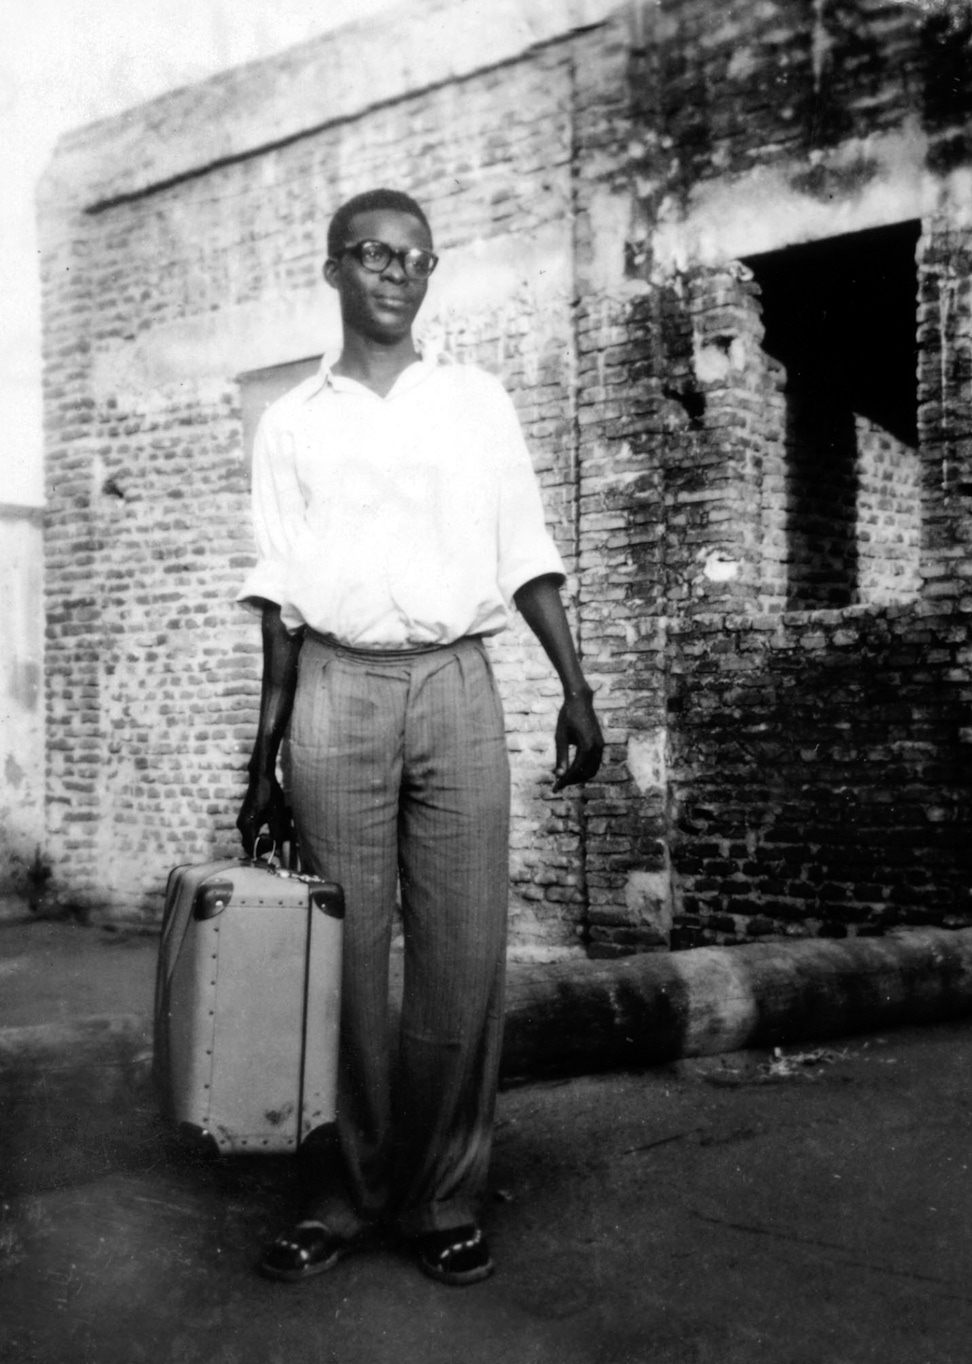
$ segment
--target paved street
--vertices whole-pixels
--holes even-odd
[[[172,1153],[158,1128],[137,1034],[150,1000],[154,942],[59,926],[0,924],[0,1151],[3,1181],[0,1359],[34,1364],[561,1364],[968,1364],[972,1351],[972,1187],[970,1181],[972,1022],[896,1032],[770,1054],[740,1053],[658,1069],[525,1085],[502,1094],[488,1226],[499,1270],[491,1281],[462,1291],[431,1284],[394,1245],[345,1261],[329,1274],[299,1286],[272,1284],[254,1274],[254,1250],[287,1216],[296,1187],[293,1162],[267,1159],[198,1163]],[[115,1020],[100,1032],[71,1025],[92,1014]]]

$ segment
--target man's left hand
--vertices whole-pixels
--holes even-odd
[[[604,746],[603,736],[593,708],[592,694],[588,692],[567,697],[560,710],[555,733],[555,750],[556,754],[554,794],[567,786],[584,782],[594,777],[600,767]],[[572,746],[575,750],[573,760],[569,761],[569,751]]]

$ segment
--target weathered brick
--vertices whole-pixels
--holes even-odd
[[[374,57],[370,26],[331,40],[270,59],[258,81],[235,72],[65,140],[41,198],[49,501],[47,576],[48,852],[67,891],[102,899],[118,913],[156,916],[166,866],[190,847],[198,857],[229,852],[259,694],[259,631],[231,602],[251,561],[239,372],[248,365],[218,338],[232,333],[243,352],[265,328],[261,366],[302,359],[314,345],[292,322],[315,306],[327,218],[340,199],[389,174],[427,205],[444,254],[473,279],[463,308],[432,313],[433,331],[449,351],[499,372],[518,406],[570,577],[567,601],[610,744],[600,779],[581,795],[551,798],[552,734],[560,697],[551,671],[521,623],[490,645],[506,707],[513,776],[513,939],[572,945],[587,929],[592,955],[615,955],[662,945],[630,922],[632,877],[671,878],[674,946],[782,934],[870,931],[940,913],[957,921],[967,878],[959,827],[968,810],[968,755],[960,750],[970,689],[972,422],[968,330],[972,236],[964,222],[925,208],[916,247],[915,433],[887,430],[871,411],[848,410],[823,436],[853,443],[854,460],[803,459],[786,366],[768,347],[766,277],[737,253],[792,249],[796,232],[823,240],[847,232],[863,187],[846,179],[847,156],[869,146],[875,184],[900,174],[882,143],[921,125],[931,150],[897,188],[933,175],[966,111],[969,91],[933,86],[934,54],[902,6],[820,6],[815,40],[791,6],[739,7],[716,29],[704,0],[675,0],[657,25],[644,5],[647,51],[631,53],[628,7],[529,0],[535,43],[498,33],[469,7],[444,48],[441,5],[415,9],[408,58],[378,70],[366,104],[339,77]],[[308,74],[316,71],[315,118],[301,118]],[[733,237],[735,203],[747,230]]]

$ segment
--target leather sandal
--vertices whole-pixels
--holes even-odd
[[[344,1256],[358,1248],[358,1243],[335,1235],[319,1222],[306,1219],[296,1224],[292,1231],[280,1235],[264,1249],[259,1265],[261,1272],[271,1278],[291,1282],[298,1282],[329,1270]]]
[[[483,1280],[491,1275],[495,1268],[486,1239],[478,1226],[469,1225],[444,1231],[432,1231],[414,1239],[420,1269],[430,1277],[446,1284],[462,1286]]]

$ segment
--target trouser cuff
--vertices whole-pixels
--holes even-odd
[[[457,1199],[425,1205],[398,1213],[397,1224],[400,1231],[406,1238],[418,1237],[433,1231],[448,1231],[479,1223],[480,1217],[478,1206],[470,1201]]]

